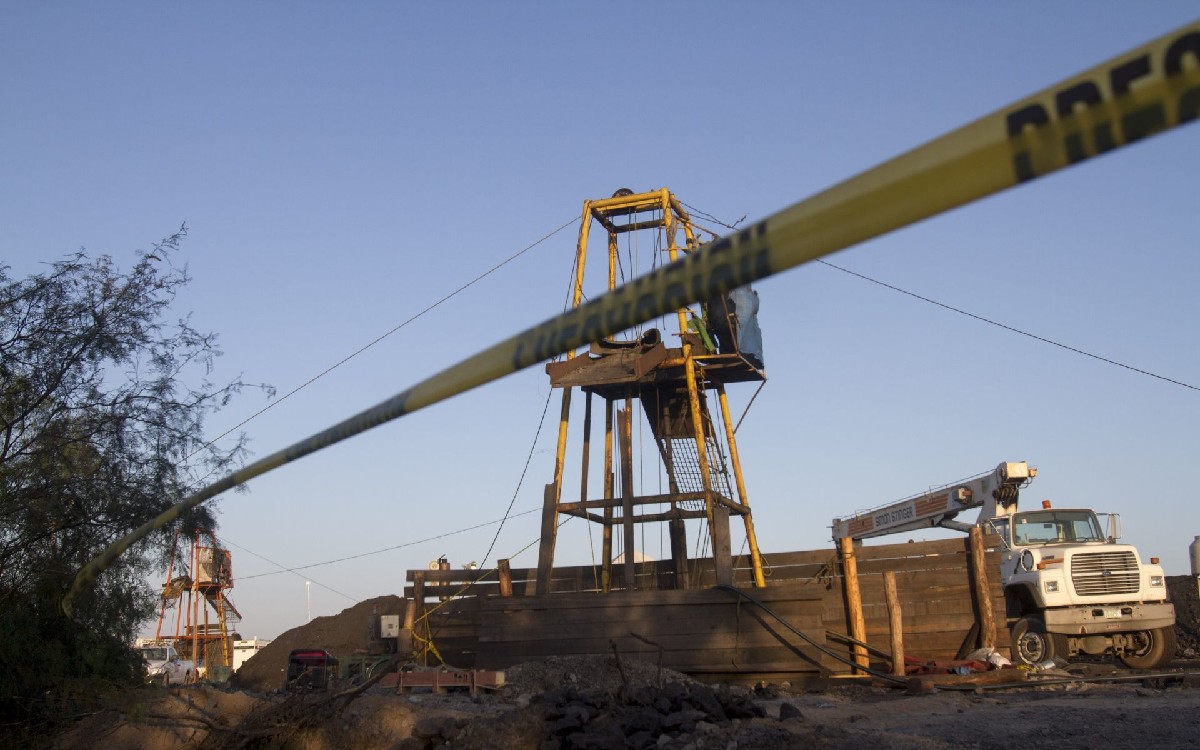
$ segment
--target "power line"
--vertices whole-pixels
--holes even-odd
[[[971,318],[1063,349],[1084,356],[1192,390],[1200,390],[1199,387],[1098,355],[1001,323],[917,294],[818,258],[817,262],[848,274],[925,302]],[[681,201],[685,207],[731,230],[735,230],[745,217],[740,218],[732,225]]]
[[[231,541],[226,537],[220,536],[216,538],[225,544],[232,546],[266,562],[281,568],[280,572],[290,572],[307,581],[310,581],[331,592],[357,603],[360,600],[346,594],[307,576],[300,575],[295,569],[289,569],[282,565]]]
[[[426,314],[552,237],[578,220],[573,218],[565,223],[461,286],[394,327],[292,390],[273,402],[211,440],[206,442],[205,446],[209,446],[234,432],[264,413],[278,406],[287,399],[364,352]],[[191,458],[202,449],[199,449],[187,457]]]
[[[477,529],[492,524],[500,524],[482,561],[490,556],[506,521],[511,517],[511,511],[522,486],[541,432],[550,400],[551,390],[548,394],[531,448],[515,490],[502,519],[395,546],[327,561],[289,568],[273,561],[248,549],[235,544],[240,549],[281,569],[277,571],[240,577],[242,581],[287,572],[301,577],[298,571],[379,554]],[[339,362],[290,392],[278,401],[258,412],[213,440],[217,441],[300,390],[436,307],[574,223],[574,218],[465,284]],[[353,601],[358,601],[321,583],[313,582]],[[516,516],[526,515],[536,511],[531,509]]]
[[[278,564],[281,570],[239,577],[239,581],[276,575],[286,572],[294,572],[376,555],[464,533],[504,522],[507,518],[514,518],[539,512],[542,508],[534,508],[517,514],[494,520],[389,547],[321,562],[292,567],[286,567]]]
[[[818,263],[922,301],[1017,334],[1084,356],[1192,390],[1200,390],[1199,387],[1098,355],[1013,327],[917,294],[821,259],[816,259]]]

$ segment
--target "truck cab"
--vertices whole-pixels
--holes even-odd
[[[1143,668],[1162,666],[1174,656],[1174,607],[1167,600],[1164,571],[1155,559],[1143,562],[1134,546],[1116,543],[1115,533],[1107,533],[1092,509],[1054,509],[1046,502],[1043,508],[994,517],[985,522],[986,527],[1000,536],[1003,546],[1001,572],[1009,618],[1014,618],[1013,649],[1018,662],[1035,663],[1049,658],[1085,654],[1098,655],[1110,650],[1129,666]]]

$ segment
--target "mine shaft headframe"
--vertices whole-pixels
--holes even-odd
[[[725,393],[725,384],[763,376],[735,354],[709,353],[704,336],[689,331],[688,308],[677,309],[679,346],[667,347],[668,337],[653,329],[634,340],[605,340],[545,366],[553,386],[563,390],[553,479],[544,496],[537,580],[537,593],[549,593],[560,513],[572,515],[603,525],[601,591],[609,591],[614,531],[622,531],[625,549],[624,584],[636,589],[634,551],[636,523],[667,522],[677,587],[690,587],[685,520],[703,520],[708,527],[716,582],[733,583],[729,527],[730,514],[741,517],[745,527],[755,585],[766,585]],[[670,263],[699,244],[691,218],[668,189],[638,193],[623,188],[608,198],[585,200],[575,260],[572,305],[581,304],[591,226],[598,223],[607,235],[608,289],[618,284],[618,240],[622,234],[643,231],[665,235],[665,243],[655,242],[654,253],[666,252]],[[670,493],[639,496],[633,485],[632,413],[634,400],[653,405],[646,412],[668,480]],[[575,388],[585,395],[579,502],[563,502],[563,478],[572,395]],[[604,400],[603,498],[592,497],[588,480],[593,396]],[[725,429],[720,431],[707,407],[712,397],[705,392],[714,391]],[[626,269],[636,276],[639,269]]]
[[[585,263],[592,222],[597,222],[606,230],[608,237],[608,290],[614,290],[618,284],[618,237],[623,234],[642,230],[663,229],[666,237],[666,249],[669,262],[677,260],[681,252],[686,252],[699,246],[691,218],[672,192],[664,187],[653,191],[636,193],[627,188],[618,189],[610,198],[585,200],[576,255],[576,271],[572,300],[573,306],[578,307],[582,299]],[[683,310],[677,314],[681,334],[686,331],[687,323]],[[683,232],[683,245],[679,244],[679,231]]]

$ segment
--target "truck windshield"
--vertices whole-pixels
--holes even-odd
[[[1013,531],[1014,543],[1019,546],[1043,544],[1104,541],[1105,537],[1099,522],[1094,513],[1088,510],[1045,510],[1036,512],[1020,513],[1016,516]]]
[[[167,658],[167,648],[142,648],[141,652],[143,659],[147,661],[165,661]]]

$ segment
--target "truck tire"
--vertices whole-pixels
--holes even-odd
[[[1145,631],[1134,634],[1134,638],[1139,642],[1139,647],[1134,652],[1127,652],[1119,657],[1120,661],[1127,667],[1134,669],[1152,669],[1165,666],[1174,659],[1177,647],[1177,641],[1174,626]]]
[[[1047,632],[1043,621],[1036,617],[1026,617],[1017,621],[1012,628],[1011,637],[1012,660],[1016,665],[1032,667],[1056,656],[1057,639]]]

